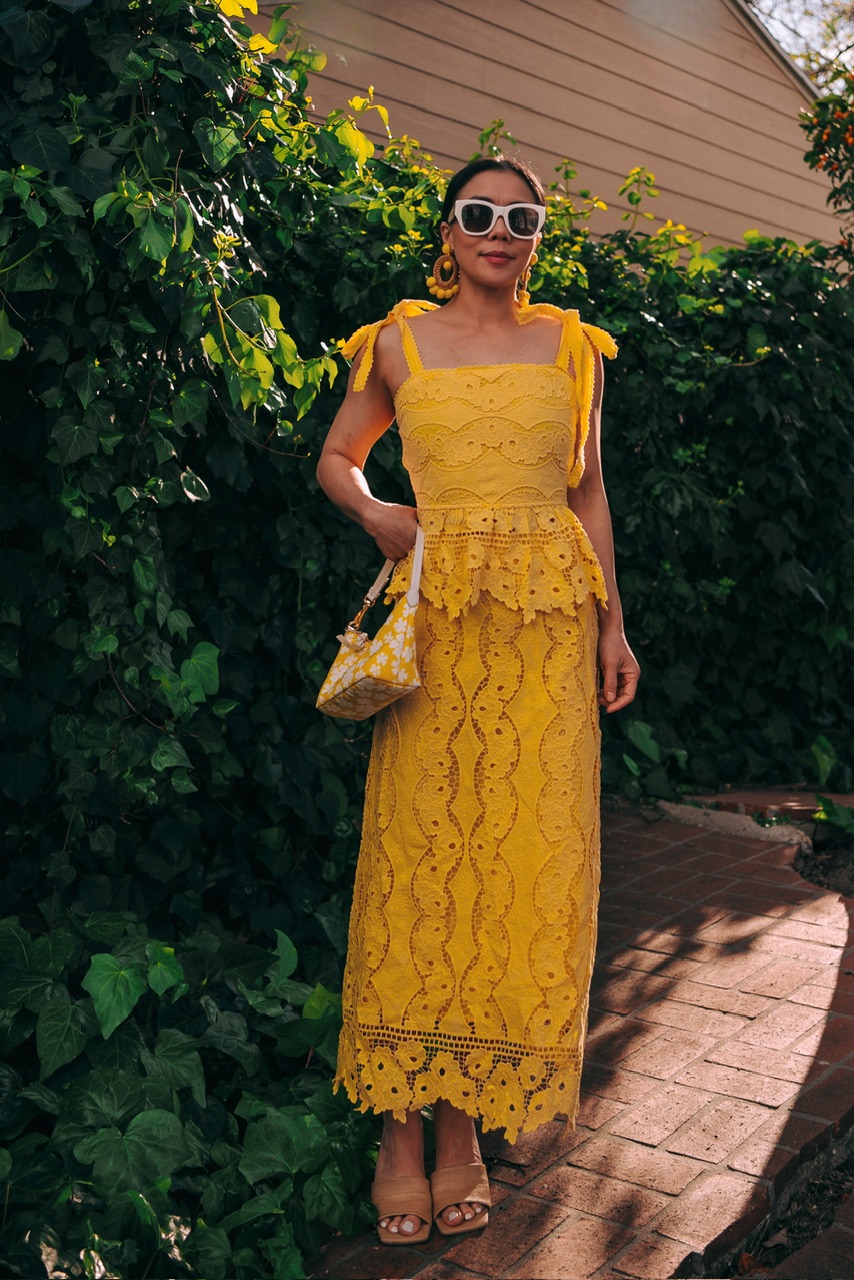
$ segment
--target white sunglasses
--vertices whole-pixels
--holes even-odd
[[[503,217],[507,229],[514,238],[532,239],[540,232],[545,222],[546,210],[544,206],[530,203],[514,203],[503,207],[481,199],[469,200],[461,199],[454,203],[453,211],[463,231],[468,235],[479,236],[487,235],[494,227],[499,217]]]

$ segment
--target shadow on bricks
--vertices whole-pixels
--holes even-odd
[[[311,1275],[335,1280],[523,1278],[582,1280],[638,1280],[735,1275],[738,1254],[770,1218],[779,1195],[799,1170],[854,1124],[854,901],[805,883],[792,868],[795,847],[727,836],[662,820],[654,824],[620,814],[604,819],[599,944],[593,984],[581,1112],[575,1133],[556,1120],[511,1145],[489,1133],[482,1142],[496,1201],[486,1233],[460,1241],[434,1235],[425,1246],[384,1250],[370,1237],[334,1242]]]

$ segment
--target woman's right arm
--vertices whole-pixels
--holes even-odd
[[[378,340],[373,370],[364,388],[356,393],[352,387],[365,351],[360,352],[351,369],[345,398],[326,439],[317,467],[318,482],[331,501],[367,531],[387,559],[401,559],[414,545],[418,514],[414,507],[380,501],[371,492],[362,469],[371,448],[388,428],[394,417],[394,405],[382,368],[381,344]]]

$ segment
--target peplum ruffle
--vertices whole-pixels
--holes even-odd
[[[484,592],[512,610],[520,610],[526,623],[538,612],[575,614],[591,593],[604,605],[607,598],[603,574],[597,557],[578,517],[567,507],[537,505],[518,507],[419,508],[419,521],[425,531],[425,550],[421,581],[421,594],[453,619],[475,605]],[[388,590],[389,600],[406,594],[410,581],[411,555],[398,563]]]

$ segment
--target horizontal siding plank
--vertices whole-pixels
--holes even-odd
[[[665,65],[642,50],[630,48],[611,49],[608,39],[579,29],[577,39],[572,26],[562,26],[563,43],[543,44],[540,31],[529,28],[525,37],[510,34],[467,15],[459,15],[440,51],[435,29],[449,27],[436,17],[448,8],[441,0],[424,0],[423,6],[403,11],[388,0],[306,0],[301,8],[309,30],[343,41],[415,64],[446,79],[460,77],[446,73],[460,53],[477,65],[474,78],[459,82],[481,84],[491,73],[499,86],[514,69],[525,77],[526,101],[540,81],[560,86],[570,81],[582,81],[591,94],[609,102],[634,91],[648,89],[668,102],[714,116],[725,129],[761,98],[769,123],[760,130],[761,138],[772,143],[788,131],[802,103],[793,86],[781,84],[775,98],[756,93],[756,81],[752,78],[750,95],[736,93],[728,83],[702,80],[678,66]],[[371,21],[386,20],[379,33]],[[414,56],[414,43],[420,35],[419,56]]]
[[[703,174],[692,184],[685,181],[685,173],[675,170],[667,181],[665,175],[656,182],[662,196],[644,205],[660,222],[670,216],[698,233],[706,234],[712,243],[743,243],[743,231],[756,228],[765,234],[785,236],[801,244],[811,239],[836,240],[839,231],[836,221],[821,209],[805,209],[783,198],[763,196],[746,201],[744,188]],[[406,121],[401,131],[419,139],[438,165],[455,169],[467,161],[475,145],[475,133],[466,125],[386,97],[392,120]],[[596,215],[595,226],[600,233],[621,225],[620,214],[625,208],[615,197],[620,180],[636,158],[626,153],[624,166],[616,170],[603,167],[600,153],[594,152],[579,164],[576,185],[589,187],[609,204],[609,214]],[[520,148],[539,174],[548,181],[556,159],[555,153],[543,150],[540,135],[529,140],[519,136]],[[342,83],[336,101],[359,90],[357,86]],[[367,130],[380,145],[384,140],[376,130]]]
[[[723,0],[699,0],[695,6],[683,0],[668,0],[657,7],[656,19],[635,0],[589,0],[569,8],[559,0],[521,0],[557,20],[570,21],[591,31],[598,31],[609,40],[628,48],[643,48],[671,66],[689,66],[696,74],[712,80],[723,77],[730,81],[734,71],[741,81],[746,70],[751,77],[761,76],[772,84],[784,85],[798,92],[798,82],[757,38],[746,50],[740,40],[736,45],[729,32],[715,19],[729,11]],[[457,0],[447,0],[456,7]]]
[[[612,74],[595,73],[591,67],[554,55],[542,71],[552,75],[550,82],[536,81],[515,66],[497,67],[465,49],[451,49],[442,64],[443,96],[455,101],[458,86],[481,88],[494,99],[496,86],[500,85],[501,115],[507,120],[511,105],[525,104],[552,118],[559,119],[572,132],[591,129],[600,135],[641,137],[644,144],[650,135],[654,150],[661,151],[654,132],[663,125],[671,132],[677,154],[685,157],[696,152],[699,140],[707,142],[716,157],[715,166],[726,165],[725,155],[728,151],[736,168],[748,160],[778,171],[778,180],[787,181],[803,167],[804,142],[796,121],[790,116],[781,121],[789,137],[781,136],[781,122],[757,102],[750,102],[751,124],[720,119],[720,127],[702,107],[662,94],[650,86]],[[335,27],[340,33],[333,46],[358,66],[365,80],[395,92],[392,82],[383,75],[388,61],[418,69],[426,67],[432,43],[419,33],[410,33],[403,45],[393,28],[382,19],[363,14],[357,31],[348,31],[345,36],[357,43],[345,45],[344,20]],[[371,50],[387,49],[385,58],[374,62]],[[309,29],[314,39],[322,43],[325,35],[321,29]],[[473,120],[480,127],[489,121],[483,112]],[[627,118],[638,117],[635,128]]]
[[[569,89],[549,94],[549,115],[517,103],[510,112],[507,100],[448,81],[442,95],[443,109],[460,122],[475,120],[479,129],[501,114],[517,140],[559,157],[569,155],[581,165],[596,156],[600,166],[622,177],[634,164],[646,164],[661,180],[690,194],[699,180],[704,186],[710,173],[728,188],[741,188],[761,203],[766,196],[808,209],[813,207],[820,189],[806,165],[801,163],[801,171],[770,168],[736,152],[724,152],[712,141],[676,132],[663,123],[654,122],[607,107],[591,114],[588,102]],[[404,66],[386,59],[379,68],[372,56],[353,49],[348,53],[348,79],[373,80],[380,101],[390,98],[430,112],[436,100],[436,79],[416,66]],[[681,171],[678,181],[673,178],[674,170]]]
[[[342,105],[344,98],[375,84],[378,99],[390,108],[393,132],[417,137],[438,162],[458,166],[476,147],[476,132],[500,115],[548,181],[562,155],[570,154],[579,170],[578,184],[589,186],[610,202],[629,167],[642,162],[655,171],[658,187],[669,194],[649,206],[727,242],[740,242],[743,229],[754,226],[800,240],[837,237],[836,221],[823,208],[828,182],[803,164],[804,141],[795,116],[803,100],[798,85],[757,36],[754,41],[727,0],[701,0],[706,13],[715,19],[717,45],[741,63],[737,65],[664,30],[650,35],[652,24],[633,21],[623,10],[639,0],[577,0],[568,6],[559,0],[492,0],[487,21],[480,7],[457,0],[428,0],[402,6],[398,0],[304,0],[297,15],[308,37],[330,57],[325,73],[312,79],[312,93],[321,111]],[[719,78],[710,80],[687,69],[689,48],[708,72],[716,66]],[[747,69],[746,47],[754,52],[775,81]],[[669,59],[681,55],[682,65],[671,66],[661,55],[665,45]],[[734,76],[741,89],[719,81]],[[621,22],[622,44],[612,33]]]

